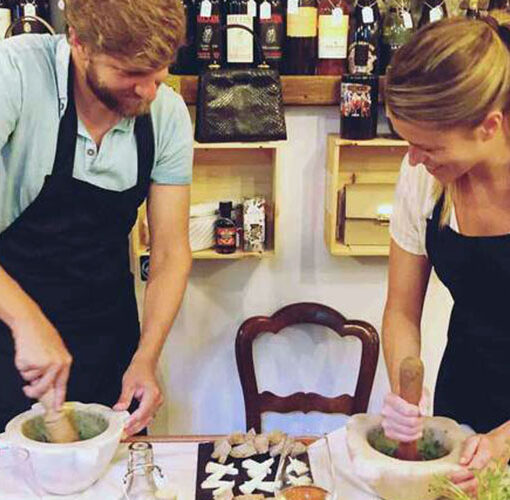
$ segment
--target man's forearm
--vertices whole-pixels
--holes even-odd
[[[391,309],[386,309],[383,320],[383,333],[382,337],[383,343],[383,350],[391,386],[392,392],[399,394],[399,369],[402,360],[409,356],[420,356],[420,331],[416,324],[408,319],[405,315]]]
[[[156,365],[165,341],[180,308],[186,287],[191,267],[191,253],[184,252],[178,256],[169,256],[159,260],[151,261],[151,268],[145,294],[141,338],[139,346],[135,356],[144,358]]]

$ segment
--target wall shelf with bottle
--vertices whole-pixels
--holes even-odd
[[[228,143],[208,144],[194,143],[194,171],[191,192],[192,216],[190,220],[190,237],[193,248],[201,248],[193,253],[193,258],[204,260],[215,259],[228,261],[247,258],[263,258],[272,257],[277,253],[278,239],[279,170],[282,142],[266,142],[264,143]],[[241,236],[240,247],[233,253],[220,254],[214,249],[214,224],[218,217],[216,213],[220,201],[232,201],[234,205],[242,204],[244,200],[256,200],[262,198],[265,202],[263,217],[265,225],[265,240],[261,251],[244,250],[242,232],[238,231]],[[131,237],[132,265],[136,276],[146,279],[150,254],[148,246],[148,230],[146,224],[146,206],[141,206]],[[197,218],[193,217],[193,208],[197,210]],[[247,235],[244,240],[249,240]]]
[[[342,139],[339,135],[333,134],[328,137],[325,220],[325,242],[331,254],[338,256],[387,256],[389,252],[388,216],[391,211],[393,193],[400,169],[401,161],[407,150],[408,145],[405,141],[381,137],[364,141]]]

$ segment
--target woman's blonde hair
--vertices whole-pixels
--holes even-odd
[[[488,22],[458,18],[451,18],[427,25],[416,33],[410,41],[396,52],[387,74],[385,93],[387,106],[391,114],[400,120],[430,125],[438,130],[456,127],[471,129],[482,123],[488,112],[494,109],[502,109],[505,113],[510,107],[510,52],[498,33],[497,22],[492,27]],[[444,225],[449,217],[453,202],[454,185],[442,186],[436,182],[435,194],[438,199],[444,192],[445,198],[439,224]]]
[[[168,65],[174,60],[185,33],[185,23],[183,7],[180,0],[66,0],[65,14],[68,25],[75,30],[77,38],[95,53],[104,53],[129,59],[133,64],[141,69],[154,69]]]

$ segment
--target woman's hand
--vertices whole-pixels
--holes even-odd
[[[410,442],[421,438],[423,434],[423,416],[430,414],[430,394],[428,390],[424,388],[420,402],[418,406],[410,404],[394,393],[389,393],[385,398],[382,411],[383,420],[382,424],[386,437],[401,442]]]
[[[12,322],[11,326],[15,347],[15,365],[22,377],[28,384],[23,387],[24,394],[29,398],[38,399],[53,387],[55,391],[54,409],[59,409],[65,401],[67,386],[72,359],[59,333],[38,307],[34,309],[28,317]]]
[[[463,490],[470,495],[475,496],[477,492],[478,482],[474,474],[475,471],[481,470],[489,465],[498,461],[505,463],[508,461],[509,445],[508,426],[503,426],[485,434],[477,434],[470,437],[464,442],[461,456],[460,463],[465,469],[450,476],[451,481],[455,483]]]
[[[127,410],[130,406],[134,396],[140,403],[138,409],[131,415],[126,425],[125,431],[129,435],[136,434],[151,424],[157,411],[163,402],[163,397],[156,376],[156,366],[154,362],[143,358],[139,358],[135,355],[131,363],[123,377],[122,386],[122,392],[120,397],[113,409],[117,411]]]

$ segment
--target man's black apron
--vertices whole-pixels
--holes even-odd
[[[447,345],[440,369],[436,388],[434,414],[446,416],[469,425],[478,432],[485,433],[510,419],[510,321],[510,235],[483,237],[471,237],[462,235],[447,227],[439,228],[439,220],[444,198],[441,198],[434,209],[432,219],[427,221],[426,245],[429,258],[438,276],[451,292],[454,302],[450,320]]]
[[[134,126],[138,152],[138,173],[136,186],[123,192],[110,191],[73,178],[73,172],[77,134],[77,115],[74,100],[72,63],[70,63],[67,110],[60,123],[57,150],[52,173],[47,176],[41,192],[29,207],[0,236],[0,264],[38,304],[60,333],[74,359],[68,387],[67,400],[101,403],[112,406],[120,396],[122,375],[128,366],[139,340],[140,330],[132,275],[130,271],[128,237],[137,216],[137,209],[147,196],[154,157],[154,137],[150,115],[138,117]],[[24,382],[14,366],[14,347],[8,327],[0,321],[0,431],[13,416],[30,407],[31,401],[25,397],[22,388]]]

